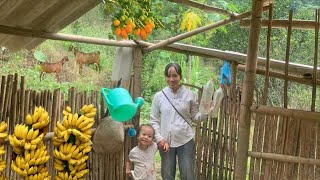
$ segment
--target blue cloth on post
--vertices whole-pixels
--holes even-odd
[[[231,85],[231,77],[230,62],[226,61],[224,61],[224,63],[221,69],[220,76],[220,84],[223,84],[228,86]]]

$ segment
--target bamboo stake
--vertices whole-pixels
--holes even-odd
[[[296,20],[292,20],[292,29],[310,30],[314,30],[316,26],[316,25],[315,21],[311,20],[300,20],[294,19]],[[288,28],[289,24],[290,24],[289,20],[283,19],[273,19],[272,22],[272,28]],[[248,19],[241,19],[240,22],[240,27],[245,28],[249,27],[250,25],[250,19],[246,18]],[[263,19],[262,22],[261,27],[264,28],[268,28],[269,20],[267,19]]]
[[[249,151],[248,154],[251,157],[261,158],[270,160],[274,160],[284,162],[299,163],[303,164],[314,165],[319,166],[320,164],[320,160],[317,159],[307,158],[300,157],[288,155],[279,154],[269,153],[257,152],[253,152]]]
[[[195,8],[205,11],[210,12],[214,12],[220,14],[226,15],[229,16],[233,16],[238,14],[231,12],[230,12],[226,10],[211,6],[210,6],[200,3],[190,0],[168,0],[168,1],[181,4]]]
[[[311,111],[315,111],[316,94],[317,86],[317,75],[318,57],[318,52],[319,46],[318,48],[319,40],[319,34],[320,20],[319,9],[317,9],[316,12],[316,17],[315,24],[316,22],[315,31],[315,39],[314,56],[313,73],[311,74],[313,74],[312,78],[313,82],[312,91],[312,96]]]
[[[313,84],[313,79],[307,79],[305,78],[292,75],[288,75],[287,77],[288,81],[296,82],[302,84],[312,86]],[[269,71],[270,78],[271,77],[282,79],[285,79],[285,77],[284,73],[273,71]],[[265,75],[266,71],[266,70],[261,68],[257,68],[256,70],[256,74]],[[239,71],[245,71],[245,65],[239,65],[238,68]],[[316,82],[317,86],[320,86],[320,79],[317,79]]]
[[[165,46],[181,40],[195,35],[206,31],[214,29],[219,27],[241,19],[246,17],[250,16],[252,12],[250,11],[243,13],[238,15],[232,16],[228,18],[217,22],[210,25],[204,26],[188,32],[184,33],[168,39],[160,42],[154,45],[150,46],[145,49],[144,50],[145,53],[150,52],[154,50],[158,49]],[[263,8],[263,11],[265,11],[268,9],[268,5]]]
[[[6,77],[4,76],[2,76],[1,81],[0,97],[0,120],[4,120],[4,112],[3,114],[4,110],[5,96],[5,91]]]
[[[253,101],[253,96],[255,77],[255,72],[257,65],[257,61],[259,46],[260,35],[261,25],[261,17],[263,10],[263,2],[258,0],[252,0],[252,11],[250,32],[249,36],[248,53],[246,67],[246,73],[244,81],[244,95],[242,96],[241,103],[239,126],[238,150],[237,154],[236,159],[235,180],[242,180],[246,178],[248,154],[250,129],[251,117],[250,107]]]
[[[260,105],[252,105],[250,108],[251,111],[257,113],[261,113],[268,114],[273,115],[271,114],[279,115],[285,117],[290,117],[294,119],[300,119],[306,121],[311,121],[316,120],[314,121],[319,121],[320,113],[318,112],[313,112],[300,110],[292,109],[288,109],[276,107],[272,107]]]
[[[267,104],[268,94],[269,80],[270,74],[269,76],[270,68],[270,46],[271,42],[270,37],[271,39],[271,35],[272,19],[273,5],[271,2],[269,10],[269,14],[268,19],[269,19],[267,35],[267,42],[266,47],[267,45],[266,52],[266,66],[264,88],[261,104],[265,105]],[[270,147],[269,145],[271,142],[270,136],[271,137],[269,129],[270,131],[272,128],[273,127],[269,125],[273,122],[271,122],[266,120],[267,117],[263,118],[265,126],[264,137],[263,152],[270,152]],[[269,178],[268,176],[270,171],[268,171],[270,166],[266,167],[266,161],[262,159],[261,164],[261,171],[260,178],[264,179],[268,179]]]

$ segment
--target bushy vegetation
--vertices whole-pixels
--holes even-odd
[[[27,88],[36,90],[53,89],[59,88],[66,93],[68,88],[73,87],[80,91],[100,90],[100,88],[109,86],[110,82],[112,65],[115,58],[116,47],[105,46],[71,42],[47,40],[33,50],[28,51],[24,50],[10,54],[8,61],[0,61],[0,75],[16,74],[26,77]],[[165,86],[163,71],[166,64],[170,62],[179,62],[182,66],[184,74],[184,82],[202,87],[209,79],[213,77],[216,88],[218,86],[220,69],[223,62],[219,60],[200,57],[189,56],[182,54],[165,51],[156,50],[143,56],[142,87],[142,95],[145,100],[145,104],[142,108],[142,115],[143,121],[147,121],[149,114],[150,105],[154,94]],[[181,41],[184,43],[211,48],[234,51],[246,54],[249,30],[248,29],[239,27],[239,23],[236,22],[229,25],[188,38]],[[166,39],[184,32],[180,27],[186,12],[192,12],[200,18],[199,22],[205,25],[216,22],[224,17],[210,13],[207,14],[195,9],[169,2],[157,1],[162,7],[162,12],[157,12],[166,28],[155,30],[148,39],[149,41]],[[115,39],[111,28],[112,16],[105,14],[104,4],[101,4],[62,30],[61,33],[71,34],[111,39]],[[313,61],[314,31],[294,30],[292,36],[291,43],[290,62],[311,65]],[[64,65],[64,70],[61,74],[61,83],[57,83],[53,74],[46,74],[44,80],[40,82],[39,75],[39,62],[32,56],[35,50],[43,52],[48,57],[46,61],[55,62],[60,60],[65,56],[69,56],[69,61]],[[93,66],[85,66],[82,76],[79,74],[77,65],[74,59],[74,55],[67,50],[70,45],[75,46],[84,52],[100,51],[101,55],[101,73],[96,72]],[[311,87],[302,86],[295,83],[289,83],[289,88],[290,108],[304,109],[309,110],[311,102]],[[272,59],[284,60],[286,47],[286,29],[273,29],[272,31],[270,55]],[[219,7],[240,13],[251,9],[251,0],[241,1],[231,0],[227,2],[223,1],[212,1],[198,0],[201,2]],[[281,107],[283,103],[283,81],[271,77],[268,100],[268,104]],[[314,19],[314,12],[312,7],[303,6],[295,1],[294,19]],[[276,1],[274,12],[274,18],[279,19],[287,18],[290,5],[292,5],[291,1]],[[266,56],[266,29],[262,29],[261,42],[259,56]],[[264,78],[261,76],[257,76],[256,96],[262,95],[263,91]],[[239,84],[243,79],[243,74],[239,73],[238,80]],[[320,111],[320,101],[318,97],[316,110]],[[191,71],[188,70],[191,63]]]

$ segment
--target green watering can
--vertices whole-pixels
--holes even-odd
[[[127,90],[123,88],[113,88],[115,89],[102,88],[101,91],[106,103],[112,119],[116,121],[123,122],[131,119],[136,113],[138,107],[143,105],[144,101],[141,97],[136,98],[135,103],[133,102],[132,98]]]

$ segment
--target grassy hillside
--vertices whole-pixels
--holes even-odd
[[[62,41],[47,40],[39,46],[32,50],[24,50],[14,53],[9,53],[9,57],[0,61],[0,74],[5,76],[9,74],[18,73],[19,76],[25,76],[26,78],[27,88],[37,90],[60,88],[62,91],[66,91],[70,87],[74,87],[80,90],[97,90],[104,86],[106,86],[109,81],[111,74],[112,63],[115,56],[115,47],[111,47],[87,44],[83,43],[77,43]],[[101,4],[62,30],[60,33],[79,35],[94,37],[108,38],[110,24],[109,24],[103,13],[103,8]],[[33,57],[33,53],[36,49],[44,53],[47,57],[47,62],[56,62],[61,60],[65,56],[69,56],[69,61],[64,65],[63,69],[64,69],[60,76],[61,83],[56,82],[55,75],[53,74],[45,74],[44,80],[40,82],[39,75],[40,75],[39,66],[40,62]],[[71,45],[75,46],[79,49],[84,52],[100,51],[101,55],[101,73],[96,72],[94,66],[84,66],[82,75],[79,74],[77,62],[74,59],[74,55],[70,52],[68,52],[68,47]]]

